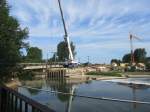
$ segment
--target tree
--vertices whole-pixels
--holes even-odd
[[[121,60],[116,59],[112,59],[111,61],[111,65],[113,63],[117,63],[115,64],[120,65],[121,61]]]
[[[15,71],[17,63],[21,61],[22,54],[21,49],[25,47],[28,44],[23,41],[28,37],[28,29],[26,28],[22,29],[19,24],[17,20],[13,17],[9,15],[9,7],[6,1],[7,0],[0,0],[0,76],[1,74],[0,78],[5,78],[10,75],[13,71]]]
[[[69,51],[67,45],[68,44],[64,41],[60,42],[57,46],[57,51],[58,61],[64,61],[68,59],[69,59]],[[73,42],[71,42],[71,47],[74,57],[76,54],[75,49],[75,45],[74,47]]]
[[[130,63],[131,59],[131,54],[129,53],[130,54],[125,54],[122,59],[123,62],[126,63]]]
[[[136,63],[145,63],[146,61],[146,54],[147,54],[144,48],[139,48],[135,50],[134,53],[134,58]]]
[[[57,53],[55,51],[53,55],[48,61],[51,62],[56,62],[58,60],[57,57]]]
[[[134,59],[136,63],[145,63],[146,61],[146,54],[147,54],[144,48],[137,48],[139,49],[135,49],[134,54]],[[130,63],[131,61],[131,54],[129,53],[130,54],[125,54],[122,59],[123,62],[126,63]]]
[[[29,62],[41,62],[42,60],[42,50],[37,47],[31,47],[29,48],[28,48],[27,52],[26,61]]]
[[[147,68],[150,72],[150,57],[147,57],[146,60],[146,70]]]
[[[150,63],[150,57],[147,57],[146,59],[146,63]]]

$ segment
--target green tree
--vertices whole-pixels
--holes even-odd
[[[112,59],[111,61],[111,65],[113,63],[117,63],[115,64],[120,65],[121,61],[121,60],[116,59]]]
[[[63,41],[61,42],[57,45],[57,51],[58,61],[64,61],[68,59],[69,59],[69,51],[67,47],[67,43]],[[73,42],[71,42],[71,48],[74,56],[76,55],[75,48],[75,44],[74,46]]]
[[[28,29],[26,28],[22,29],[19,24],[17,20],[13,17],[9,15],[9,7],[6,1],[7,0],[0,0],[0,76],[1,74],[0,78],[5,78],[11,74],[12,72],[16,70],[16,66],[18,62],[20,62],[22,55],[21,49],[25,47],[26,47],[27,44],[23,42],[28,36]]]
[[[146,63],[150,63],[150,57],[147,57],[146,59]]]
[[[52,62],[57,62],[58,61],[57,57],[57,53],[55,52],[52,57],[47,61]]]
[[[27,52],[26,61],[29,62],[41,62],[42,60],[42,50],[37,47],[31,47],[29,48],[28,48]]]
[[[146,54],[147,54],[144,48],[137,48],[139,49],[135,49],[134,54],[134,59],[136,63],[145,63],[146,61]],[[129,53],[130,54],[125,54],[122,59],[123,62],[126,63],[130,63],[131,61],[131,54]]]
[[[146,60],[146,69],[150,70],[150,57],[147,57]]]
[[[130,63],[131,59],[131,54],[129,53],[130,54],[125,54],[122,59],[123,62],[126,63]]]
[[[135,50],[134,53],[134,58],[136,63],[145,63],[146,61],[146,54],[147,54],[144,48],[139,48]]]

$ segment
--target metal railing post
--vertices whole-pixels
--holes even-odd
[[[6,101],[7,97],[7,93],[5,89],[1,87],[0,90],[0,106],[1,110],[0,108],[1,112],[6,112],[6,111],[7,107],[6,109],[7,99]]]
[[[2,87],[0,85],[0,112],[2,111]]]

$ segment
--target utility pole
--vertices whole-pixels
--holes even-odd
[[[91,57],[87,56],[88,61],[88,65],[90,62],[90,58]]]
[[[81,60],[79,57],[78,60],[79,64]]]
[[[46,65],[46,70],[48,70],[48,52],[47,54]]]

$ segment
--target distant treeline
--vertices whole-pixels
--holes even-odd
[[[134,59],[135,63],[144,63],[147,67],[148,69],[150,66],[150,57],[147,57],[147,53],[145,49],[146,48],[138,48],[134,50]],[[122,58],[122,60],[116,59],[112,59],[111,62],[112,64],[114,62],[118,64],[119,65],[121,63],[131,63],[131,53],[127,53],[129,54],[125,54]]]

